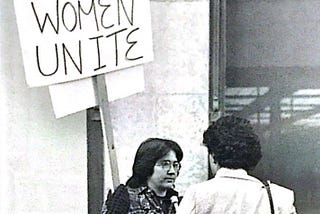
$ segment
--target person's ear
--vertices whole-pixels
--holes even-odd
[[[219,166],[215,161],[213,156],[215,155],[211,154],[209,156],[209,168],[211,171],[213,175],[215,175],[217,170],[220,168]]]

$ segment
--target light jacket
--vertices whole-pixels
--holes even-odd
[[[193,185],[187,189],[185,193],[178,209],[177,214],[271,214],[268,195],[266,189],[261,181],[254,177],[248,175],[246,171],[242,169],[234,169],[220,168],[217,172],[215,177],[205,182]],[[272,183],[270,187],[274,205],[275,214],[295,214],[296,212],[294,205],[294,192],[288,189]]]

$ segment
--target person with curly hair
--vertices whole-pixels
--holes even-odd
[[[259,137],[255,133],[253,128],[249,121],[239,117],[228,115],[220,118],[207,128],[203,135],[203,144],[207,147],[217,169],[215,177],[205,182],[193,185],[187,189],[185,193],[178,209],[178,214],[236,214],[260,214],[275,213],[292,214],[296,213],[294,205],[294,195],[293,191],[281,186],[269,182],[265,183],[254,177],[249,175],[248,171],[253,170],[262,157]]]
[[[180,162],[183,157],[183,152],[179,145],[174,141],[166,139],[156,138],[150,138],[141,143],[136,153],[132,169],[133,173],[126,183],[126,185],[121,184],[115,191],[106,201],[105,205],[102,211],[103,214],[144,214],[148,213],[161,214],[176,214],[176,207],[179,200],[178,192],[174,190],[174,184],[180,170],[181,166]]]

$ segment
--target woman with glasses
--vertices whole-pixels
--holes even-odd
[[[174,189],[174,184],[181,167],[180,162],[183,158],[183,154],[182,150],[178,144],[171,140],[156,138],[150,138],[142,142],[137,151],[132,169],[133,173],[126,183],[126,185],[120,185],[115,191],[111,198],[107,199],[103,213],[122,214],[145,214],[149,213],[164,214],[172,214],[176,213],[175,206],[178,201],[178,193]]]

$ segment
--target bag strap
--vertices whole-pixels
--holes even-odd
[[[263,183],[264,187],[265,188],[266,188],[269,200],[271,210],[271,214],[272,214],[276,213],[274,211],[274,205],[271,192],[270,186],[269,182],[271,181],[260,181]],[[250,179],[242,178],[235,177],[229,176],[221,176],[219,177],[228,178],[237,179],[244,180],[248,180]]]
[[[263,182],[265,188],[266,188],[268,195],[270,206],[271,210],[271,214],[274,214],[274,206],[271,192],[270,185],[268,181],[262,181],[262,184]]]

